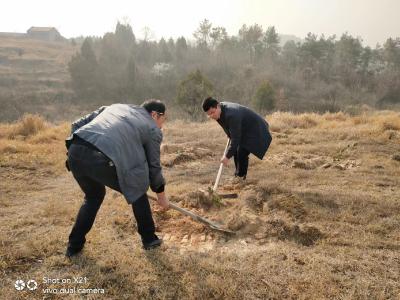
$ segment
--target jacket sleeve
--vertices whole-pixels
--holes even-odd
[[[240,114],[235,114],[231,116],[229,116],[227,121],[229,130],[229,136],[231,140],[230,143],[229,147],[225,156],[229,159],[233,156],[235,152],[236,152],[241,140],[242,132],[242,119]]]
[[[160,129],[156,128],[152,128],[151,131],[150,137],[144,145],[146,156],[147,162],[149,167],[149,171],[150,187],[153,192],[158,192],[162,191],[165,184],[165,180],[162,173],[162,169],[160,161],[160,147],[162,140],[162,133]]]
[[[75,121],[71,124],[71,135],[77,130],[81,127],[87,124],[97,117],[100,113],[104,111],[104,109],[108,106],[103,106],[93,112]]]

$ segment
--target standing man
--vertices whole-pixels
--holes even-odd
[[[262,160],[272,140],[269,130],[269,126],[265,119],[253,111],[246,107],[235,103],[227,102],[219,102],[212,97],[208,97],[203,102],[202,107],[209,117],[217,121],[230,139],[230,144],[225,155],[221,158],[221,162],[226,166],[233,155],[235,166],[235,177],[239,177],[245,180],[247,175],[249,154],[251,153]]]
[[[72,123],[71,135],[66,141],[68,152],[67,168],[71,171],[75,179],[84,193],[84,201],[78,213],[75,223],[69,236],[69,241],[66,253],[67,258],[79,253],[84,246],[86,240],[85,236],[90,230],[93,224],[97,213],[105,196],[107,186],[123,194],[127,202],[131,204],[143,245],[146,250],[161,246],[162,240],[155,235],[155,226],[146,192],[150,186],[153,191],[157,193],[158,203],[162,208],[168,209],[169,203],[164,192],[165,183],[160,162],[160,146],[162,139],[161,129],[165,120],[165,105],[159,100],[147,100],[140,106],[121,104],[114,104],[107,107],[103,107]]]

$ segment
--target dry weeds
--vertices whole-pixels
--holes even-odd
[[[235,236],[218,233],[174,211],[162,212],[153,207],[157,227],[166,244],[159,250],[145,252],[141,249],[130,208],[118,193],[109,191],[90,234],[82,255],[70,261],[63,256],[69,231],[81,202],[82,194],[70,174],[63,169],[65,152],[63,139],[68,135],[68,123],[54,126],[37,117],[30,117],[17,124],[0,124],[0,187],[1,193],[0,268],[2,275],[0,294],[9,299],[59,299],[67,295],[44,294],[42,288],[103,288],[105,295],[69,295],[71,299],[329,299],[398,299],[400,291],[400,232],[400,162],[396,157],[400,155],[400,113],[367,111],[361,116],[352,116],[342,113],[320,115],[277,113],[267,117],[273,132],[273,143],[263,162],[251,157],[247,184],[232,180],[232,164],[223,171],[220,192],[239,192],[239,199],[224,199],[220,204],[196,198],[195,190],[212,186],[226,141],[223,131],[213,122],[198,124],[176,121],[167,124],[162,152],[165,174],[168,180],[167,191],[173,201],[238,232]],[[35,279],[40,283],[37,291],[16,291],[13,285],[16,279]],[[75,276],[89,278],[87,283],[44,284],[42,278],[71,278]]]

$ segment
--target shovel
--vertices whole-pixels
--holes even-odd
[[[216,223],[211,221],[192,212],[183,208],[182,208],[175,204],[171,202],[169,202],[169,206],[173,209],[178,211],[183,214],[189,216],[196,221],[200,222],[215,230],[222,232],[231,234],[235,234],[235,232],[227,229],[224,229],[221,224]],[[157,198],[154,197],[150,195],[147,195],[149,199],[157,201]]]
[[[211,197],[214,195],[215,195],[219,198],[236,198],[238,197],[237,193],[222,194],[218,194],[217,191],[218,186],[222,173],[223,168],[223,164],[221,161],[220,165],[215,182],[213,188],[209,187],[207,193],[208,191],[208,196]],[[225,156],[230,142],[230,139],[228,139],[224,152],[224,156]],[[204,190],[200,189],[200,191],[206,194],[206,193]]]
[[[223,167],[223,163],[221,161],[220,165],[216,180],[214,185],[212,189],[213,192],[217,192],[215,191],[217,190],[220,179],[222,172]],[[224,155],[223,156],[225,157],[230,141],[230,139],[228,139],[224,152]]]
[[[223,168],[223,164],[221,161],[216,180],[213,187],[208,187],[207,191],[201,188],[197,190],[202,193],[205,197],[213,199],[216,198],[216,199],[231,198],[237,198],[239,194],[235,193],[230,193],[218,194],[217,191],[218,186],[221,176]],[[228,139],[224,152],[224,156],[225,156],[230,142],[230,139]]]

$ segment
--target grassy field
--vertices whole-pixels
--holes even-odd
[[[222,172],[221,191],[238,192],[239,198],[213,202],[203,201],[196,189],[211,186],[215,178],[226,138],[215,122],[191,123],[172,121],[165,127],[162,157],[170,200],[236,231],[236,235],[226,235],[212,230],[174,211],[160,212],[155,204],[153,210],[158,230],[165,242],[161,249],[144,252],[141,248],[131,210],[121,195],[109,189],[82,255],[70,260],[64,257],[67,238],[82,199],[82,194],[72,177],[64,168],[65,152],[63,139],[68,135],[69,124],[52,125],[38,116],[26,116],[17,123],[0,125],[0,268],[1,272],[0,293],[2,299],[59,299],[67,296],[71,299],[400,299],[400,113],[387,111],[351,116],[341,113],[323,115],[278,113],[267,116],[273,135],[273,143],[263,161],[252,157],[247,184],[232,180],[232,164]],[[38,281],[37,290],[16,290],[13,285],[17,279]]]

